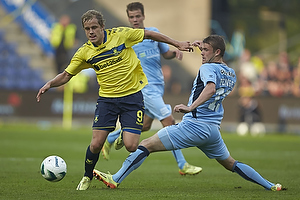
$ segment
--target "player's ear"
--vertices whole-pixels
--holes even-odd
[[[219,50],[218,48],[215,52],[215,56],[219,56],[221,52],[220,48]]]

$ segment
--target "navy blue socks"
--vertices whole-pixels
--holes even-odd
[[[93,171],[96,164],[99,158],[99,153],[95,154],[94,154],[90,151],[90,147],[89,145],[86,152],[85,165],[85,172],[84,176],[88,176],[91,180],[93,177]]]

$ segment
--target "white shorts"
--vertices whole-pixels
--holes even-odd
[[[153,119],[156,118],[160,121],[164,119],[172,114],[172,109],[170,105],[165,103],[163,99],[163,92],[160,85],[147,85],[142,91],[144,97],[145,113],[147,115],[151,118]]]

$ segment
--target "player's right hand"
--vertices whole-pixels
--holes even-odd
[[[193,52],[193,46],[189,43],[191,42],[186,41],[188,42],[179,42],[179,46],[177,48],[181,51],[186,51]]]
[[[41,96],[43,94],[47,91],[48,91],[50,87],[48,87],[50,86],[46,83],[39,91],[36,97],[37,102],[40,102]]]

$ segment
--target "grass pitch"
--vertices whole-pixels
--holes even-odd
[[[127,177],[117,189],[110,189],[97,180],[93,180],[90,189],[86,191],[76,191],[75,188],[83,176],[85,151],[91,139],[91,128],[80,128],[68,131],[55,127],[43,130],[31,125],[19,125],[15,126],[1,125],[0,130],[0,199],[6,200],[15,199],[29,200],[38,199],[58,199],[62,200],[69,199],[75,200],[80,199],[128,199],[132,200],[139,199],[170,199],[174,200],[181,199],[274,199],[300,199],[300,174],[299,170],[300,164],[300,137],[295,135],[284,135],[274,134],[261,137],[253,137],[249,136],[241,137],[234,134],[221,133],[225,142],[231,154],[235,159],[248,164],[257,170],[262,176],[275,183],[279,182],[288,189],[287,191],[273,192],[264,190],[262,187],[243,179],[238,175],[226,170],[214,160],[210,160],[197,148],[184,149],[183,153],[190,164],[201,166],[203,170],[200,174],[193,176],[179,176],[178,168],[171,152],[161,152],[150,155],[141,166]],[[67,162],[67,175],[62,181],[54,183],[46,181],[40,174],[40,165],[44,158],[50,155],[59,155]],[[104,160],[101,156],[96,168],[101,171],[114,173],[118,170],[129,153],[124,148],[118,151],[112,149],[109,161]],[[155,132],[147,132],[142,134],[142,138],[148,137]]]

